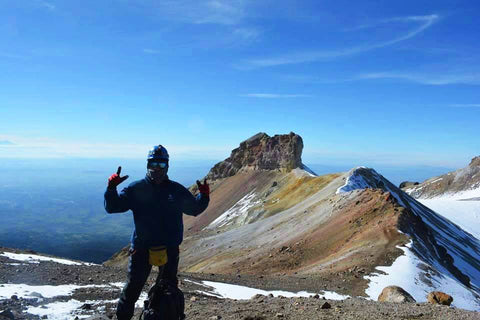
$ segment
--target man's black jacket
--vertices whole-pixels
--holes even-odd
[[[182,185],[169,179],[158,185],[153,183],[148,176],[146,178],[134,182],[124,189],[118,194],[116,189],[107,189],[104,196],[105,202],[104,201],[105,208],[108,213],[118,213],[132,210],[134,221],[134,230],[132,236],[132,248],[146,248],[154,246],[176,246],[180,245],[183,239],[183,220],[182,213],[194,216],[197,216],[207,208],[209,201],[209,197],[201,193],[195,197]]]

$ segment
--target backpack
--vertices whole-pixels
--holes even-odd
[[[148,294],[148,298],[144,303],[144,309],[140,318],[144,320],[181,320],[185,319],[184,308],[185,310],[184,294],[178,287],[164,282],[157,282],[150,290]]]

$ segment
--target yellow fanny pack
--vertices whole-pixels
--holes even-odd
[[[155,246],[157,247],[153,247],[149,248],[149,263],[154,266],[162,266],[166,264],[168,260],[167,254],[167,250],[165,246]]]

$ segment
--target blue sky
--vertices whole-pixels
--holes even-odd
[[[304,162],[330,164],[354,163],[360,165],[367,163],[463,167],[474,156],[479,155],[480,85],[479,4],[475,1],[373,1],[174,0],[112,0],[106,1],[0,0],[0,158],[116,158],[144,158],[151,145],[162,143],[168,148],[174,160],[222,160],[242,141],[258,132],[265,132],[271,135],[293,131],[304,138]]]

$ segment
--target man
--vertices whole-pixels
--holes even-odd
[[[118,194],[116,188],[121,183],[129,176],[120,177],[121,167],[108,180],[108,186],[104,196],[105,200],[105,208],[108,213],[121,213],[129,210],[133,211],[134,227],[131,243],[127,282],[121,294],[117,308],[117,319],[122,320],[129,320],[133,316],[135,304],[151,271],[152,266],[149,262],[149,248],[166,246],[167,262],[163,269],[162,281],[165,281],[172,285],[177,286],[177,276],[179,257],[179,246],[183,239],[183,220],[182,213],[197,216],[207,208],[209,201],[209,186],[205,180],[203,184],[197,181],[200,193],[195,197],[182,185],[169,179],[167,175],[169,164],[169,156],[167,151],[161,144],[152,148],[149,152],[147,162],[147,173],[145,178],[132,183]]]

